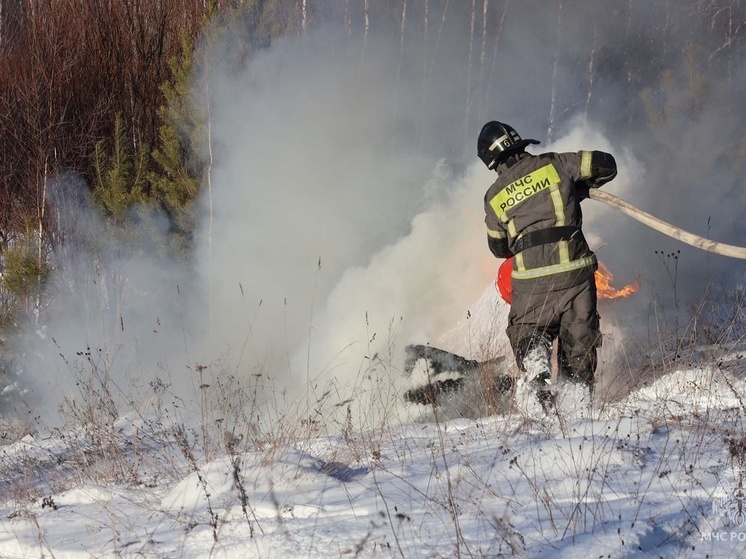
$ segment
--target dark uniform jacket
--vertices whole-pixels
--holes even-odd
[[[614,178],[617,172],[616,163],[612,155],[599,151],[582,151],[575,153],[547,153],[534,156],[523,151],[497,166],[498,178],[485,194],[484,205],[489,247],[496,257],[505,258],[515,255],[512,276],[513,290],[529,289],[535,293],[567,288],[592,278],[597,265],[596,256],[590,249],[581,232],[582,222],[580,200],[587,197],[589,188],[597,188]]]

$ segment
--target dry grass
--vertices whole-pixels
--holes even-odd
[[[398,437],[399,382],[393,341],[388,355],[377,355],[361,364],[351,395],[331,382],[313,387],[295,403],[286,401],[265,373],[240,378],[227,361],[195,368],[200,381],[190,403],[175,395],[169,386],[156,377],[134,402],[112,379],[102,353],[88,349],[67,364],[79,391],[65,399],[60,411],[65,424],[58,447],[42,446],[22,424],[5,423],[6,443],[28,438],[26,455],[0,461],[0,470],[7,481],[1,493],[3,502],[12,503],[18,516],[34,517],[43,508],[55,506],[54,494],[87,483],[147,487],[196,473],[208,502],[209,522],[216,545],[226,520],[211,501],[206,479],[200,477],[204,465],[216,459],[228,459],[241,512],[252,537],[265,529],[251,502],[245,453],[261,453],[264,464],[272,464],[298,449],[314,449],[320,471],[332,477],[354,476],[364,465],[373,477],[394,474],[391,465],[411,461],[413,456],[428,456],[438,480],[427,497],[434,511],[447,511],[455,556],[475,556],[462,532],[460,512],[466,504],[481,511],[486,496],[513,507],[509,497],[493,490],[493,481],[468,466],[472,458],[452,446],[448,432],[450,419],[508,413],[496,438],[484,440],[484,447],[499,455],[513,455],[513,466],[533,493],[523,499],[535,503],[537,516],[545,519],[547,540],[599,533],[616,521],[607,480],[620,465],[611,462],[622,444],[624,457],[640,466],[641,475],[626,488],[638,504],[636,520],[648,522],[643,504],[652,484],[675,474],[677,485],[671,489],[692,517],[666,529],[683,540],[694,530],[702,530],[708,514],[685,491],[703,488],[690,472],[711,460],[714,448],[727,447],[727,468],[746,468],[746,444],[743,437],[746,404],[733,382],[744,370],[739,348],[745,348],[740,292],[734,308],[727,303],[697,306],[683,337],[680,328],[673,340],[639,348],[647,361],[642,368],[622,354],[613,363],[606,360],[594,403],[593,420],[568,417],[563,425],[539,422],[534,418],[516,416],[511,406],[491,383],[495,372],[489,366],[466,385],[460,399],[420,415],[438,435],[425,453]],[[727,411],[687,413],[693,402],[679,402],[662,392],[645,419],[623,405],[627,398],[679,369],[715,363],[692,390],[706,404],[707,395],[727,387],[740,404]],[[483,510],[493,526],[498,549],[521,557],[528,543],[507,517]],[[386,551],[401,556],[409,556],[404,530],[409,530],[406,512],[394,510],[380,490],[386,521],[393,536]],[[568,495],[554,494],[545,481],[547,451],[560,461],[574,485]],[[358,550],[381,545],[371,537],[360,542]],[[345,444],[325,446],[319,442],[330,436]],[[495,358],[494,349],[484,346],[479,357]],[[621,529],[616,535],[622,550],[627,536]],[[515,372],[511,359],[497,364]],[[613,355],[613,340],[609,340],[604,351]],[[276,502],[278,520],[283,517],[282,503]],[[661,328],[660,337],[672,335]]]

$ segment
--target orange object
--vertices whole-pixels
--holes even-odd
[[[632,284],[627,285],[620,289],[615,289],[611,284],[613,276],[606,266],[599,261],[598,268],[595,272],[595,282],[597,289],[597,293],[598,299],[616,299],[622,297],[628,297],[639,290],[639,285],[637,281]]]
[[[595,273],[595,281],[597,288],[597,293],[598,299],[616,299],[622,297],[628,297],[639,290],[639,285],[637,281],[632,284],[627,285],[620,289],[616,289],[610,285],[613,278],[613,276],[606,266],[599,261],[598,268]],[[511,281],[513,257],[510,257],[503,262],[499,268],[495,283],[496,288],[502,299],[510,305],[512,301],[512,285]]]
[[[512,287],[511,280],[513,257],[511,257],[504,260],[504,261],[499,268],[495,283],[497,289],[502,299],[509,304],[512,302]]]

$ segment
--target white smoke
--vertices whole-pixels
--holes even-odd
[[[45,322],[46,349],[36,349],[25,367],[41,379],[37,390],[45,407],[52,409],[75,382],[60,359],[104,348],[106,368],[123,387],[163,377],[184,398],[197,395],[202,365],[210,367],[210,374],[265,375],[293,400],[302,397],[310,383],[314,392],[334,383],[341,402],[368,382],[370,393],[376,391],[375,379],[392,387],[392,400],[401,381],[401,352],[407,343],[429,343],[476,358],[505,349],[504,331],[507,309],[496,297],[493,282],[499,263],[487,250],[481,199],[495,177],[473,155],[465,163],[447,159],[464,142],[472,154],[479,128],[464,119],[464,52],[467,39],[455,27],[429,50],[409,36],[405,48],[373,33],[359,42],[326,29],[277,42],[269,50],[257,53],[246,71],[226,70],[221,63],[227,51],[218,49],[210,61],[210,141],[214,162],[210,190],[205,192],[195,270],[157,257],[106,260],[114,269],[100,278],[122,277],[120,304],[104,298],[95,262],[80,254],[70,257],[88,278],[92,293],[66,293],[67,277],[56,278],[65,313]],[[546,75],[555,58],[546,56],[546,44],[531,39],[533,33],[548,41],[554,37],[511,12],[504,42],[498,43],[496,70],[483,81],[493,89],[490,102],[479,106],[485,120],[498,119],[511,123],[525,137],[545,138],[525,122],[546,121],[549,95]],[[592,247],[613,272],[618,286],[641,276],[641,295],[602,310],[604,328],[617,331],[615,312],[646,315],[655,258],[637,242],[644,227],[594,201],[583,202],[586,235]],[[579,118],[553,130],[556,140],[534,150],[602,149],[614,153],[621,169],[618,178],[603,188],[641,206],[657,192],[644,180],[649,173],[615,138],[607,138],[587,121]],[[595,93],[600,99],[615,99],[612,87]],[[233,37],[226,37],[221,49],[231,49]],[[518,81],[497,78],[521,75]]]
[[[289,42],[258,57],[249,73],[219,77],[214,89],[220,92],[214,115],[214,140],[219,149],[213,192],[214,218],[203,225],[211,228],[210,243],[203,243],[201,259],[210,293],[211,336],[208,351],[228,342],[231,347],[246,347],[241,356],[248,370],[270,374],[281,387],[298,396],[309,382],[322,385],[333,379],[341,392],[354,385],[373,359],[386,360],[396,367],[405,343],[434,341],[463,317],[495,275],[484,236],[481,198],[492,177],[476,164],[465,175],[452,168],[452,164],[425,152],[407,127],[407,116],[418,109],[406,76],[392,84],[390,70],[397,53],[369,42],[363,65],[357,52],[339,49],[329,37],[317,36]]]
[[[404,125],[414,108],[406,76],[391,84],[390,68],[397,63],[396,53],[370,42],[363,65],[354,50],[340,50],[329,37],[313,36],[287,42],[259,56],[248,73],[219,76],[211,88],[220,93],[213,112],[214,144],[219,147],[213,191],[214,219],[203,224],[211,229],[210,244],[203,243],[201,255],[210,292],[211,350],[225,343],[240,349],[243,370],[270,375],[292,397],[300,397],[309,385],[320,394],[332,384],[341,401],[362,390],[361,384],[383,368],[387,378],[376,381],[398,389],[402,384],[403,347],[410,343],[432,343],[453,351],[486,354],[495,343],[504,349],[505,305],[484,295],[491,292],[498,264],[487,249],[482,199],[495,176],[475,158],[464,172],[422,150]],[[579,122],[551,149],[612,149],[608,141],[586,123]],[[622,177],[616,185],[623,190],[631,184]]]

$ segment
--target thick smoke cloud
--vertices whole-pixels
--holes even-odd
[[[446,148],[425,150],[411,119],[420,111],[420,89],[413,86],[411,75],[391,73],[398,63],[398,53],[375,39],[357,49],[338,49],[338,38],[328,32],[285,43],[256,59],[249,74],[221,76],[213,87],[220,92],[215,111],[214,135],[219,151],[213,198],[215,212],[210,243],[204,245],[201,261],[211,264],[204,274],[211,293],[212,339],[249,349],[248,366],[274,377],[277,383],[297,395],[309,381],[322,386],[334,378],[340,385],[354,385],[376,355],[401,368],[401,346],[416,338],[424,342],[453,325],[490,281],[482,244],[469,241],[483,236],[480,195],[473,190],[475,170],[462,178],[447,161],[439,161]],[[443,130],[444,144],[453,140]]]
[[[421,14],[411,9],[404,39],[376,31],[349,36],[332,25],[278,43],[257,54],[246,71],[221,71],[237,37],[226,36],[210,58],[212,182],[204,198],[196,269],[151,259],[113,262],[127,282],[122,328],[103,340],[106,328],[79,328],[85,321],[75,312],[47,322],[46,336],[57,344],[42,360],[38,348],[31,368],[45,370],[38,391],[63,385],[51,364],[55,356],[108,346],[122,385],[163,376],[187,398],[197,393],[199,365],[212,365],[209,374],[265,375],[292,401],[302,397],[309,381],[316,396],[333,381],[340,402],[351,392],[370,400],[377,391],[394,397],[401,381],[402,350],[405,343],[430,343],[477,358],[505,349],[505,306],[495,298],[492,282],[499,263],[488,253],[482,219],[482,196],[494,178],[473,153],[477,134],[485,120],[500,119],[542,142],[541,150],[605,149],[616,155],[621,173],[606,189],[692,232],[737,245],[743,238],[743,172],[731,146],[742,146],[740,114],[714,85],[692,91],[692,58],[675,38],[677,28],[701,34],[700,70],[705,73],[713,28],[695,14],[673,14],[662,3],[562,2],[562,11],[549,10],[546,2],[512,2],[489,13],[489,41],[472,40],[468,10],[433,15],[425,36]],[[593,201],[585,201],[586,233],[601,260],[615,273],[617,286],[639,278],[642,290],[632,299],[602,306],[606,328],[633,325],[637,336],[649,330],[655,304],[683,307],[701,298],[707,281],[733,281],[743,277],[742,264],[683,246]],[[85,297],[85,305],[114,308],[99,296]],[[206,85],[198,75],[194,87],[203,93]],[[676,85],[666,90],[663,69]],[[675,262],[663,255],[682,250]],[[732,75],[736,89],[744,81]],[[90,272],[91,261],[79,263]]]
[[[421,84],[406,73],[392,74],[391,68],[410,67],[398,52],[371,38],[365,49],[339,50],[334,36],[321,34],[290,41],[260,56],[248,74],[220,76],[212,88],[221,93],[214,112],[214,140],[219,149],[213,197],[215,212],[210,243],[200,260],[211,264],[205,275],[210,286],[213,339],[249,349],[248,367],[273,375],[279,385],[298,395],[309,383],[323,393],[331,381],[343,400],[370,378],[375,364],[389,375],[378,381],[400,387],[405,343],[432,343],[453,351],[484,357],[506,348],[504,337],[506,306],[494,300],[493,279],[498,265],[486,247],[482,203],[484,192],[495,177],[473,155],[464,167],[453,160],[439,160],[458,131],[440,130],[444,142],[418,143],[407,125],[421,110]],[[633,157],[616,148],[582,118],[569,124],[570,133],[548,148],[571,150],[598,148],[619,153],[620,166],[635,168]],[[430,87],[446,82],[457,61],[444,57]],[[433,112],[461,112],[453,104],[433,107]],[[621,191],[631,187],[625,172],[616,184]],[[477,128],[468,144],[475,144]],[[465,322],[463,317],[482,311]]]

